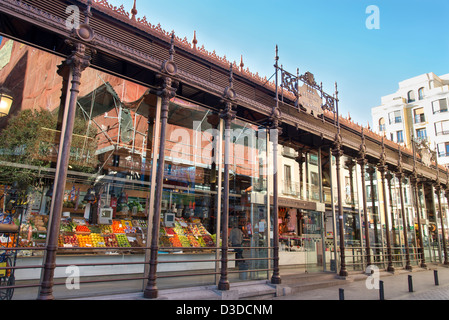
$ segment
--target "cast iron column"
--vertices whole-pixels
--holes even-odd
[[[394,247],[397,247],[398,242],[397,241],[396,228],[395,223],[395,219],[393,201],[392,189],[391,180],[394,178],[390,171],[388,171],[385,176],[387,180],[389,196],[390,210],[391,219],[392,223],[393,239],[393,243]]]
[[[280,284],[281,280],[279,266],[279,229],[278,212],[279,209],[278,200],[278,138],[282,134],[282,130],[280,127],[280,123],[281,113],[279,108],[278,85],[278,47],[276,46],[275,66],[276,70],[276,89],[275,106],[273,109],[270,119],[271,124],[270,129],[270,140],[272,140],[273,146],[273,211],[273,273],[271,279],[271,284]]]
[[[421,260],[421,267],[423,268],[427,267],[425,260],[425,255],[423,239],[422,231],[421,218],[421,210],[419,198],[418,184],[419,178],[418,180],[417,175],[415,171],[412,176],[410,178],[411,183],[413,187],[416,207],[417,216],[418,230],[418,236],[420,244],[419,248],[420,252]]]
[[[159,240],[160,218],[163,188],[163,184],[165,161],[165,153],[166,135],[168,120],[169,103],[172,98],[175,97],[178,83],[171,78],[177,74],[177,67],[174,61],[174,34],[172,33],[169,59],[162,64],[161,73],[158,77],[162,80],[162,84],[157,94],[161,99],[160,134],[159,154],[157,162],[157,170],[156,174],[154,207],[152,225],[152,236],[150,250],[150,255],[148,281],[144,293],[144,298],[154,299],[158,297],[157,278],[157,271]]]
[[[402,154],[399,145],[398,150],[399,150],[398,167],[398,172],[396,172],[396,176],[399,182],[398,184],[399,188],[399,192],[401,205],[401,212],[403,228],[403,232],[405,245],[406,257],[406,264],[405,269],[409,270],[413,269],[412,268],[410,264],[410,260],[409,245],[408,240],[407,223],[405,211],[402,185],[402,181],[404,177],[404,175],[402,169]]]
[[[368,161],[366,158],[366,148],[364,130],[362,127],[362,143],[360,147],[359,154],[358,159],[357,157],[357,162],[360,167],[361,171],[362,195],[364,220],[365,222],[365,242],[366,258],[366,262],[367,266],[371,266],[371,253],[369,233],[369,223],[367,209],[366,186],[365,176],[366,168]]]
[[[378,260],[378,255],[379,251],[378,247],[379,243],[378,224],[378,219],[375,200],[374,178],[374,173],[375,175],[376,171],[375,167],[371,166],[369,166],[367,170],[368,173],[370,178],[370,196],[372,208],[372,215],[374,227],[374,241],[375,245],[374,252],[375,253],[374,257],[374,261]]]
[[[69,101],[66,105],[66,122],[63,126],[63,130],[60,142],[60,154],[58,158],[55,179],[54,192],[50,225],[47,236],[47,249],[44,257],[41,284],[37,300],[54,300],[53,291],[53,284],[54,272],[56,265],[56,255],[58,247],[58,241],[63,201],[70,155],[77,101],[80,89],[82,72],[90,66],[91,56],[95,51],[88,47],[88,43],[92,41],[93,37],[93,31],[88,25],[91,14],[90,9],[91,1],[88,1],[88,6],[86,12],[86,23],[81,25],[78,30],[74,30],[73,34],[76,39],[72,40],[68,40],[65,42],[73,47],[72,53],[59,68],[60,76],[66,72],[65,68],[69,68],[70,79],[71,85]]]
[[[223,291],[231,289],[228,279],[228,252],[229,248],[228,244],[229,204],[229,183],[230,161],[231,135],[231,123],[236,117],[236,113],[233,109],[233,104],[232,102],[235,98],[235,92],[233,88],[233,75],[232,64],[230,70],[230,85],[225,89],[223,102],[225,106],[223,110],[220,113],[220,118],[224,120],[225,128],[224,160],[223,192],[222,205],[223,210],[221,214],[222,241],[221,256],[221,271],[218,285],[218,289]]]
[[[392,253],[390,237],[390,229],[388,215],[388,209],[386,199],[386,191],[385,178],[386,166],[385,162],[381,162],[378,167],[378,171],[379,170],[381,174],[382,186],[382,191],[384,207],[385,216],[386,236],[387,246],[387,250],[388,264],[387,271],[394,272],[394,270],[392,258]]]
[[[448,265],[449,263],[447,253],[446,233],[445,228],[443,216],[443,214],[441,202],[441,185],[439,181],[437,181],[437,183],[435,187],[436,189],[438,204],[438,209],[440,216],[442,235],[443,246],[444,260],[444,265]],[[437,170],[439,170],[438,168],[437,166]]]
[[[349,275],[346,268],[345,253],[345,246],[344,223],[344,215],[342,198],[341,175],[341,156],[343,156],[341,136],[339,127],[338,132],[335,139],[333,147],[332,153],[336,160],[337,191],[338,197],[338,214],[340,237],[340,272],[340,276],[345,277]]]
[[[449,204],[449,184],[447,184],[445,190],[445,196],[447,200],[448,206]],[[445,255],[446,257],[446,254]]]
[[[378,169],[381,174],[382,186],[382,191],[384,207],[385,224],[386,230],[387,252],[388,260],[388,264],[387,271],[393,272],[394,270],[392,259],[392,254],[390,236],[390,228],[388,214],[388,209],[386,199],[385,173],[387,169],[386,160],[385,145],[383,137],[382,139],[382,151],[378,165]]]

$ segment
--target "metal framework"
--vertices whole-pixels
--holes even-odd
[[[334,96],[324,92],[322,84],[318,85],[310,72],[294,75],[279,67],[279,54],[276,46],[275,68],[276,76],[275,84],[266,86],[267,81],[227,61],[194,46],[170,33],[148,23],[145,18],[137,18],[136,3],[130,16],[121,8],[114,8],[105,1],[76,1],[85,8],[83,24],[76,30],[67,31],[62,25],[63,17],[48,13],[51,5],[56,5],[60,15],[65,5],[64,1],[53,0],[48,3],[31,1],[0,0],[0,15],[12,20],[23,21],[32,26],[39,24],[49,34],[55,35],[61,48],[59,54],[66,58],[59,69],[66,100],[56,170],[48,240],[45,248],[12,248],[13,251],[46,249],[44,264],[24,267],[7,267],[11,269],[42,268],[42,279],[38,284],[9,286],[5,288],[39,287],[39,300],[54,300],[53,286],[63,284],[54,282],[55,268],[67,266],[56,262],[62,201],[68,174],[68,164],[76,109],[79,105],[79,93],[83,72],[92,65],[101,68],[106,66],[98,57],[108,56],[133,69],[141,67],[145,74],[130,74],[127,68],[121,69],[125,76],[144,82],[157,97],[158,105],[157,124],[160,131],[160,143],[152,158],[158,161],[152,168],[151,213],[151,228],[148,232],[150,245],[140,248],[149,252],[148,260],[137,263],[145,265],[148,273],[141,277],[122,277],[108,281],[145,280],[144,298],[158,298],[157,279],[166,277],[157,273],[158,265],[171,262],[158,261],[158,250],[163,249],[158,243],[165,160],[164,156],[154,157],[164,154],[170,100],[177,95],[185,95],[192,99],[197,98],[219,107],[219,115],[224,123],[224,158],[229,158],[231,121],[238,117],[247,117],[271,130],[273,149],[271,154],[273,165],[277,168],[279,137],[295,132],[292,139],[305,144],[305,136],[312,136],[309,148],[315,147],[317,141],[330,150],[336,164],[337,202],[334,218],[338,218],[339,234],[339,276],[347,277],[349,266],[358,265],[368,266],[374,263],[385,266],[391,272],[399,264],[409,271],[415,263],[425,268],[423,240],[418,248],[409,245],[408,236],[409,227],[404,207],[403,179],[411,175],[416,207],[419,211],[418,182],[428,181],[435,186],[442,233],[442,257],[447,265],[447,246],[440,195],[443,189],[449,202],[449,177],[442,181],[437,160],[427,166],[417,159],[415,150],[403,150],[398,146],[341,118],[338,112],[338,89],[336,84]],[[386,246],[371,246],[367,232],[367,242],[360,247],[348,247],[345,241],[345,232],[342,184],[342,158],[345,154],[356,157],[362,175],[364,218],[368,224],[367,209],[368,199],[364,185],[366,166],[376,166],[380,173],[385,215],[393,214],[391,181],[395,175],[398,180],[404,247],[398,248],[390,238],[388,221]],[[253,248],[270,251],[268,257],[248,259],[271,261],[273,266],[250,271],[272,272],[271,279],[272,284],[280,284],[278,211],[279,207],[278,177],[276,172],[273,176],[273,245]],[[231,248],[224,240],[221,246],[204,248],[214,251],[215,258],[207,261],[219,263],[221,268],[204,274],[219,276],[217,288],[223,291],[230,290],[228,275],[234,272],[227,267],[230,260],[227,254]],[[229,218],[229,182],[230,172],[229,161],[225,161],[223,176],[223,209],[220,223],[223,234],[227,234]],[[302,106],[307,112],[290,112],[290,109],[301,111],[301,83],[316,91],[320,98],[320,111]],[[128,41],[127,36],[147,40],[151,49],[134,47],[140,41]],[[110,34],[104,29],[108,26],[120,31],[116,34]],[[183,273],[175,276],[182,277],[195,276],[201,273]],[[120,262],[107,265],[132,265],[138,262]],[[115,141],[102,130],[102,134],[118,145],[120,140]],[[387,184],[391,208],[387,208]],[[95,123],[87,110],[82,113]],[[27,39],[42,46],[37,39]],[[182,259],[179,263],[195,262]],[[98,31],[93,29],[92,18]],[[2,33],[14,33],[6,29]],[[122,103],[118,101],[120,114]],[[96,283],[100,279],[85,282]],[[188,95],[186,87],[193,92]],[[128,249],[112,248],[119,251]],[[87,267],[90,263],[79,264]]]

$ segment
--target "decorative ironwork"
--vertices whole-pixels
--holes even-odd
[[[323,89],[322,83],[318,84],[315,79],[314,75],[310,72],[305,72],[304,74],[300,74],[298,68],[296,74],[296,75],[285,70],[282,65],[275,64],[276,72],[280,72],[281,101],[285,104],[284,96],[289,96],[294,101],[293,106],[299,110],[303,110],[316,116],[322,115],[324,110],[328,110],[335,113],[337,101],[338,99],[333,95],[326,93]]]

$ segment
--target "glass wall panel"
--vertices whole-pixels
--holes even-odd
[[[220,141],[219,115],[214,111],[178,98],[173,98],[169,106],[168,121],[164,153],[165,159],[162,201],[161,212],[154,212],[160,216],[161,220],[160,237],[159,242],[160,246],[158,271],[162,270],[195,274],[215,271],[217,266],[213,260],[216,258],[217,230],[217,224],[219,220],[219,190],[221,183],[218,177],[219,162],[217,145]],[[211,274],[207,276],[183,278],[182,282],[186,285],[193,283],[210,284],[215,283],[215,276]],[[173,259],[181,259],[185,262],[181,264],[173,264]]]
[[[270,244],[269,238],[270,232],[268,205],[268,173],[272,174],[273,169],[268,166],[267,152],[268,142],[267,130],[238,119],[231,123],[230,177],[229,234],[229,244],[235,254],[231,259],[230,264],[230,280],[267,279],[269,272],[265,269],[269,268],[268,260],[269,252],[267,248]]]
[[[76,113],[68,167],[68,172],[63,199],[57,263],[68,263],[83,259],[115,262],[125,256],[131,260],[144,262],[144,249],[147,240],[148,212],[153,142],[153,128],[155,113],[155,98],[147,94],[145,87],[89,67],[82,73],[82,82],[76,107]],[[0,118],[0,180],[4,191],[11,190],[12,185],[18,186],[28,201],[21,223],[20,246],[45,246],[52,205],[55,196],[53,192],[56,163],[60,150],[60,139],[66,122],[64,115],[65,98],[70,95],[70,82],[65,84],[58,71],[63,59],[52,54],[3,37],[0,49],[7,59],[0,70],[1,88],[7,88],[14,100],[9,116]],[[93,268],[81,267],[81,276],[115,276],[121,273],[142,274],[144,267],[136,264],[132,267]],[[19,252],[18,267],[22,264],[41,264],[43,251],[25,250]],[[40,276],[40,269],[17,270],[16,280],[37,280]],[[66,277],[63,268],[55,268],[55,278]],[[1,201],[1,212],[5,211],[7,203]]]

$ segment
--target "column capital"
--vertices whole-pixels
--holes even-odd
[[[388,183],[391,183],[391,180],[394,178],[393,174],[389,171],[388,171],[385,176],[385,179],[386,177]]]
[[[220,118],[226,121],[230,121],[228,122],[235,120],[236,116],[236,112],[237,111],[233,110],[233,106],[232,102],[228,101],[224,101],[224,107],[220,112],[219,114]]]
[[[340,133],[341,132],[338,132],[335,137],[335,139],[333,143],[332,151],[332,155],[336,157],[340,157],[344,155],[342,148],[342,137]]]
[[[368,161],[365,157],[364,154],[362,158],[362,156],[359,156],[356,160],[357,164],[361,166],[361,167],[365,167],[368,163]]]
[[[366,171],[368,174],[373,175],[374,175],[374,174],[376,171],[376,169],[374,165],[371,165],[370,167],[369,165]]]

